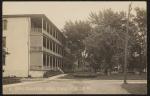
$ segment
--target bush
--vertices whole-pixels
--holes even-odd
[[[48,70],[50,71],[45,72],[43,76],[45,78],[46,78],[60,74],[61,74],[61,72],[57,70],[58,71],[52,70]]]
[[[28,75],[28,78],[32,78],[32,76],[30,75]]]
[[[83,72],[77,72],[79,73],[74,73],[73,76],[78,77],[96,77],[98,75],[95,73]]]
[[[20,78],[14,77],[3,77],[2,81],[4,85],[6,84],[10,84],[22,82],[20,80]]]

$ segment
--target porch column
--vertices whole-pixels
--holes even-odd
[[[46,60],[45,63],[44,70],[47,66],[47,55],[46,53],[45,60]]]
[[[50,69],[50,55],[48,55],[49,61],[48,66]]]
[[[41,18],[41,23],[42,25],[41,29],[43,34],[43,18]],[[40,64],[42,64],[41,66],[42,70],[44,68],[43,65],[44,67],[43,63]],[[42,51],[43,49],[43,40],[42,38]],[[45,54],[42,54],[42,61],[44,60],[43,55]],[[42,36],[43,39],[44,37]]]
[[[49,26],[48,30],[49,28],[48,32],[50,35],[50,24],[48,24],[48,28]]]
[[[57,58],[55,56],[55,66],[57,70]]]
[[[51,61],[52,59],[51,64],[53,70],[53,56],[51,56]]]
[[[57,58],[55,56],[55,68],[57,68]]]
[[[45,30],[47,33],[47,22],[45,22],[46,24],[46,30]]]

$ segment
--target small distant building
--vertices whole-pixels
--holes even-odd
[[[64,44],[65,38],[61,31],[43,14],[27,14],[23,15],[3,15],[3,49],[9,54],[4,54],[3,57],[3,76],[11,76],[11,75],[19,77],[27,77],[30,75],[33,77],[42,77],[44,73],[45,72],[49,70],[55,70],[63,68],[64,64],[63,65],[64,48]]]

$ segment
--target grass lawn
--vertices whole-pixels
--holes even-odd
[[[123,88],[129,92],[129,93],[134,94],[147,94],[147,84],[123,84],[122,87]]]
[[[123,80],[124,79],[124,75],[120,73],[118,74],[111,74],[110,76],[104,75],[99,75],[98,73],[97,77],[80,77],[74,76],[71,74],[69,74],[63,77],[61,77],[59,78],[66,79],[85,79],[83,78],[87,79],[86,78],[90,79],[103,80]],[[132,74],[133,73],[128,73],[127,78],[129,80],[147,80],[147,74],[144,74],[144,73],[140,75]]]

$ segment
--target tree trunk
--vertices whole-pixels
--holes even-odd
[[[139,76],[141,74],[142,66],[142,53],[141,55],[142,48],[140,46],[140,52],[139,56],[140,56],[139,68],[138,72],[139,70]]]

